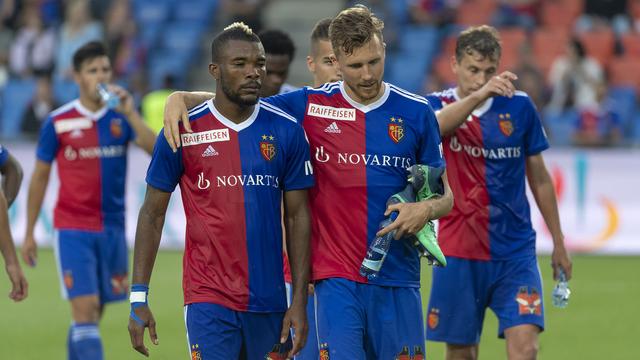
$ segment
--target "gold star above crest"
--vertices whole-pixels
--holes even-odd
[[[400,118],[398,118],[398,122],[401,123],[403,123],[403,120]]]
[[[266,135],[262,135],[262,140],[267,140],[267,136]]]
[[[506,113],[506,118],[509,119],[510,119],[510,114],[508,113]]]
[[[395,117],[391,117],[390,121],[391,119],[391,122],[395,122],[396,118],[395,120]]]
[[[499,118],[502,119],[504,119],[504,115],[503,114],[499,114]]]
[[[269,140],[273,141],[275,139],[274,136],[270,135],[269,138]]]

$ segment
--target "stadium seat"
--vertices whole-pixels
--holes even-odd
[[[60,79],[54,79],[52,84],[53,94],[55,101],[60,105],[66,104],[79,96],[79,89],[77,85],[74,81],[70,80]]]
[[[401,31],[402,35],[399,39],[400,43],[400,51],[414,56],[419,54],[420,56],[433,55],[438,50],[439,44],[439,36],[438,31],[436,28],[428,26],[406,26]]]
[[[545,1],[542,5],[539,17],[542,25],[546,27],[567,30],[572,29],[575,21],[581,12],[583,6],[575,1],[563,0],[557,0],[555,1]]]
[[[627,33],[622,35],[620,39],[623,47],[624,53],[627,56],[631,56],[640,57],[640,34],[636,33]]]
[[[150,59],[149,67],[148,71],[149,75],[149,83],[151,90],[159,89],[162,85],[166,75],[172,75],[176,80],[177,86],[184,86],[184,82],[186,74],[185,70],[189,68],[191,58],[183,53],[179,53],[177,54],[170,51],[156,51]]]
[[[554,60],[558,57],[564,54],[570,37],[570,33],[567,29],[561,28],[542,28],[533,32],[532,45],[534,55],[536,59],[536,63],[546,76],[550,69]]]
[[[421,56],[397,56],[391,65],[391,71],[392,77],[389,81],[398,86],[411,92],[419,93],[422,89],[425,73],[427,71],[429,63],[427,63]]]
[[[629,86],[640,90],[640,64],[638,61],[637,57],[625,56],[626,57],[615,58],[611,60],[607,67],[609,80],[609,83],[614,86]]]
[[[500,35],[502,48],[502,53],[500,65],[502,70],[514,70],[518,63],[520,48],[527,40],[527,35],[524,29],[516,28],[510,28],[508,29],[504,29],[500,31]]]
[[[636,88],[627,86],[614,86],[609,89],[607,96],[609,100],[613,102],[613,107],[620,116],[624,132],[627,137],[631,138],[634,125],[635,115],[637,109],[636,98]]]
[[[147,24],[154,23],[163,23],[169,20],[171,12],[172,3],[167,1],[157,0],[138,0],[133,3],[134,16],[137,22],[143,27]]]
[[[561,113],[555,114],[547,112],[544,115],[544,125],[548,133],[550,138],[554,145],[559,145],[564,146],[572,144],[572,138],[579,115],[575,110],[567,110]]]
[[[447,87],[456,84],[457,80],[456,77],[451,68],[451,55],[442,54],[433,62],[432,69],[432,73],[435,73],[444,83],[445,87]]]
[[[1,115],[0,132],[4,138],[11,138],[19,136],[20,132],[22,118],[25,111],[34,94],[36,87],[36,83],[34,79],[10,79],[5,86],[2,98]]]
[[[215,18],[216,10],[218,6],[218,0],[192,0],[188,2],[181,2],[176,4],[173,14],[173,20],[176,21],[194,22],[205,25],[211,25],[211,24]]]
[[[494,1],[478,0],[465,0],[457,9],[456,23],[465,26],[474,26],[491,23],[491,18],[497,5]]]
[[[161,47],[167,50],[182,53],[189,57],[194,56],[197,51],[200,47],[201,39],[204,29],[201,24],[190,22],[172,22],[165,25],[163,36],[161,38]]]
[[[602,66],[606,66],[614,54],[615,48],[615,36],[612,30],[601,30],[579,34],[579,38],[585,48],[587,55],[597,60]]]

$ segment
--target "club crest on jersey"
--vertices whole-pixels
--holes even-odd
[[[260,151],[265,160],[270,161],[276,156],[276,148],[274,143],[273,143],[275,139],[274,136],[270,135],[262,135],[262,140],[260,143]]]
[[[115,138],[120,138],[122,135],[122,119],[118,118],[113,118],[110,123],[110,129],[111,135]]]
[[[322,343],[321,345],[320,343],[319,355],[319,359],[322,360],[330,360],[330,353],[328,343]]]
[[[439,322],[439,309],[437,308],[432,308],[429,313],[428,316],[428,325],[430,329],[434,329],[438,326]]]
[[[191,360],[202,360],[201,352],[198,344],[194,344],[196,345],[191,345]]]
[[[519,305],[519,315],[541,315],[541,299],[538,290],[533,286],[529,292],[528,286],[521,286],[519,290],[515,300]]]
[[[509,136],[513,133],[514,129],[513,123],[511,120],[510,113],[505,113],[507,114],[499,114],[499,126],[500,130],[504,135],[508,137]]]
[[[64,273],[63,280],[64,284],[67,289],[71,289],[73,286],[74,281],[73,280],[73,276],[71,271],[65,271]]]
[[[396,143],[397,143],[403,139],[404,135],[404,131],[403,120],[400,118],[391,117],[390,119],[390,123],[388,125],[388,133],[391,139]]]

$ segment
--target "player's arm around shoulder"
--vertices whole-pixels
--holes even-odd
[[[163,133],[171,149],[175,152],[180,145],[180,138],[179,123],[182,122],[185,132],[192,132],[189,119],[188,111],[202,103],[216,97],[214,93],[206,92],[198,92],[176,91],[169,95],[165,104],[163,119]]]

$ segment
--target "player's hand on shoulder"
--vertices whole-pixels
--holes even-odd
[[[169,145],[175,152],[180,143],[179,126],[180,121],[182,121],[185,131],[192,132],[190,125],[187,107],[183,95],[179,92],[173,92],[167,99],[165,104],[163,124],[164,126],[164,135]]]
[[[150,353],[144,343],[144,338],[145,328],[149,328],[149,335],[150,339],[154,345],[158,345],[158,339],[156,329],[156,323],[152,313],[148,306],[138,306],[133,310],[138,319],[134,319],[130,315],[128,329],[132,346],[136,351],[148,357]]]
[[[419,201],[421,202],[409,203],[399,203],[388,206],[384,215],[389,216],[392,212],[397,211],[398,215],[394,222],[382,229],[377,234],[377,236],[383,236],[392,231],[396,230],[394,238],[398,240],[409,235],[415,235],[426,225],[427,221],[431,220],[433,216],[433,209],[431,203],[428,201]]]
[[[518,77],[513,73],[509,71],[505,71],[500,74],[495,76],[494,76],[480,89],[477,91],[481,94],[482,98],[488,98],[494,96],[499,96],[512,97],[515,93],[516,89],[513,83]]]
[[[31,235],[27,235],[21,249],[21,255],[23,260],[27,265],[31,267],[35,267],[37,263],[37,244],[34,237]]]

